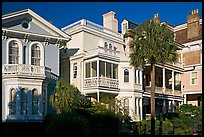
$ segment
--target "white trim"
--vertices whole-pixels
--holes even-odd
[[[45,66],[44,61],[45,60],[44,55],[44,45],[43,47],[42,43],[35,41],[37,42],[31,42],[31,44],[29,46],[29,55],[28,53],[29,61],[30,66],[31,64],[31,55],[32,45],[37,44],[38,44],[38,45],[40,48],[40,54],[41,58],[40,62],[40,66]]]
[[[10,38],[6,43],[6,54],[7,52],[6,57],[6,64],[9,64],[9,43],[13,41],[16,41],[18,43],[19,47],[19,63],[17,64],[22,64],[23,60],[23,54],[22,56],[23,52],[22,44],[20,40],[15,38]]]

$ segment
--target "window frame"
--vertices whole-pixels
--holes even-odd
[[[18,64],[22,64],[23,60],[23,48],[22,44],[20,40],[15,38],[12,38],[8,39],[8,40],[6,44],[6,51],[7,49],[6,54],[7,52],[6,59],[6,64],[10,64],[9,61],[9,46],[10,42],[15,41],[18,45],[19,46],[18,53]]]
[[[190,84],[193,85],[198,85],[198,71],[194,71],[190,72]],[[193,79],[197,79],[196,83],[192,84],[194,83],[192,83]],[[196,77],[193,77],[193,73],[196,73]]]
[[[124,83],[129,83],[129,70],[126,68],[126,69],[124,69]],[[126,81],[126,78],[127,78],[127,81]],[[125,74],[128,73],[128,74]],[[126,71],[127,71],[127,72]],[[126,73],[125,73],[126,72]]]
[[[77,73],[78,69],[78,65],[76,61],[74,64],[73,62],[73,79],[76,79],[77,77],[77,75],[78,71]],[[75,70],[75,68],[76,68],[76,69]]]

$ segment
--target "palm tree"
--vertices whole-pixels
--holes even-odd
[[[50,97],[50,100],[51,104],[55,109],[57,114],[61,114],[64,111],[69,111],[73,108],[77,106],[79,103],[79,102],[81,95],[78,89],[72,85],[67,84],[65,81],[61,80],[57,81],[54,92],[53,93]]]
[[[167,29],[166,25],[162,24],[159,23],[153,20],[148,20],[134,28],[135,29],[130,29],[125,35],[125,37],[131,37],[132,39],[132,43],[131,41],[130,47],[133,51],[130,55],[130,64],[136,68],[140,67],[144,68],[145,64],[151,64],[151,134],[155,135],[155,64],[158,63],[172,62],[176,61],[176,47],[174,43],[173,36],[173,34]]]

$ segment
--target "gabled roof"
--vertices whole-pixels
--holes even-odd
[[[23,10],[22,10],[6,14],[2,16],[2,20],[10,19],[11,18],[26,14],[29,14],[30,15],[37,20],[47,26],[52,30],[54,31],[63,37],[69,39],[71,39],[71,37],[67,34],[59,29],[49,22],[47,21],[43,18],[34,12],[30,9],[25,9]]]

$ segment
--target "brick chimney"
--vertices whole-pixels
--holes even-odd
[[[192,11],[187,17],[188,21],[187,19],[187,38],[189,39],[194,37],[199,36],[200,22],[200,16],[198,12],[198,9],[194,10],[192,10]]]
[[[160,17],[159,19],[158,14],[159,13],[155,14],[154,15],[153,21],[156,23],[160,23]]]
[[[105,27],[112,30],[116,32],[118,32],[118,20],[116,18],[116,13],[112,11],[109,12],[105,14],[103,14],[103,27]]]

